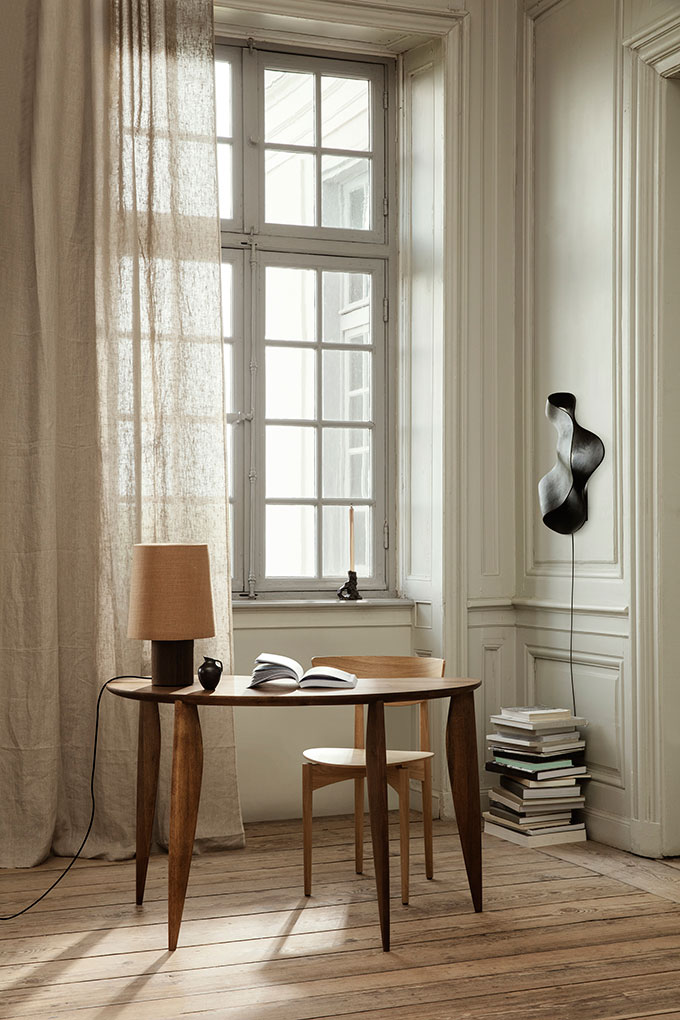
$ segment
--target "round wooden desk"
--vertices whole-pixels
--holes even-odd
[[[168,949],[176,949],[192,856],[201,785],[203,755],[198,706],[219,705],[288,707],[341,704],[367,704],[366,770],[378,906],[383,949],[390,950],[389,862],[384,704],[396,701],[450,697],[446,736],[448,766],[459,833],[473,904],[476,911],[482,910],[481,819],[474,703],[473,693],[482,681],[450,678],[360,679],[355,689],[304,689],[279,681],[249,690],[250,676],[223,676],[215,692],[207,692],[198,684],[181,688],[156,687],[146,680],[119,680],[108,687],[115,695],[140,702],[139,721],[136,840],[136,903],[143,902],[157,787],[160,747],[159,703],[175,703],[169,843],[168,913]]]

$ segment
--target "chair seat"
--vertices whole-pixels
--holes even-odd
[[[331,747],[310,748],[302,752],[304,756],[308,761],[318,764],[338,766],[361,769],[366,769],[366,753],[364,749]],[[388,750],[386,752],[386,762],[388,766],[401,765],[407,765],[413,762],[420,761],[433,757],[433,752],[425,751]]]

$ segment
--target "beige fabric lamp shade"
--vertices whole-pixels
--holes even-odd
[[[193,683],[193,639],[215,636],[208,546],[200,544],[176,544],[150,543],[134,545],[129,607],[128,638],[152,640],[152,683],[167,686],[181,686]]]

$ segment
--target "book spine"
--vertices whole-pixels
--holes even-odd
[[[558,732],[548,740],[541,739],[539,730],[516,731],[517,743],[510,734],[504,747],[503,734],[488,734],[487,743],[494,758],[485,765],[486,771],[499,775],[500,788],[489,792],[490,811],[485,812],[485,829],[495,835],[528,845],[541,845],[542,837],[533,840],[531,826],[534,821],[533,836],[545,829],[546,846],[555,841],[552,834],[563,833],[567,842],[584,837],[583,824],[572,813],[584,803],[579,782],[585,771],[585,742],[574,728],[582,722],[570,716],[553,718],[550,723],[557,728],[564,721],[564,737]],[[502,710],[500,716],[492,717],[491,723],[512,725],[513,719]],[[523,726],[531,726],[531,718],[522,718]],[[570,779],[570,783],[550,783],[559,779]],[[537,719],[548,721],[543,715],[537,715]],[[517,780],[530,781],[526,786]]]

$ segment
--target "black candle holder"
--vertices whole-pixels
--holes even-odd
[[[353,601],[362,600],[362,597],[357,588],[357,575],[355,571],[350,570],[348,573],[348,579],[337,591],[337,597],[343,601]]]

